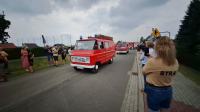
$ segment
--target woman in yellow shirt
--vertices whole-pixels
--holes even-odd
[[[179,66],[176,57],[176,51],[174,43],[169,37],[163,36],[164,37],[159,37],[159,38],[156,43],[155,47],[155,51],[157,55],[156,57],[152,58],[149,59],[147,63],[144,67],[143,70],[143,74],[146,75],[146,80],[145,91],[147,95],[147,102],[150,112],[154,112],[166,110],[170,108],[170,104],[172,99],[172,86],[171,88],[172,82],[175,76]]]

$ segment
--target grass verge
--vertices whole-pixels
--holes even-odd
[[[9,73],[8,77],[9,79],[13,79],[19,76],[22,76],[27,74],[29,72],[27,72],[21,68],[21,63],[20,59],[18,60],[13,60],[9,61]],[[34,71],[38,71],[46,68],[49,68],[47,58],[45,57],[37,57],[34,59],[34,63],[33,67]],[[69,62],[70,61],[67,61],[67,65]],[[61,60],[60,58],[59,60]]]
[[[182,65],[180,65],[179,70],[184,76],[188,78],[194,82],[198,85],[200,86],[200,71],[195,70],[189,67]]]

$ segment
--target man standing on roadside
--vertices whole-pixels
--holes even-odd
[[[53,58],[52,59],[53,55],[52,52],[51,47],[50,47],[47,45],[46,44],[45,53],[46,54],[48,61],[48,65],[50,66],[52,64]]]

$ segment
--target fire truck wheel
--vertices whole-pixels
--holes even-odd
[[[110,59],[108,63],[111,64],[113,63],[113,59],[114,58]]]
[[[93,73],[97,73],[99,69],[99,65],[97,63],[94,68],[92,70]]]
[[[74,70],[78,71],[81,70],[76,67],[74,67]]]

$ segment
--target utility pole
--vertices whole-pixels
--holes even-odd
[[[69,35],[70,39],[70,44],[72,48],[71,36],[71,34]]]

